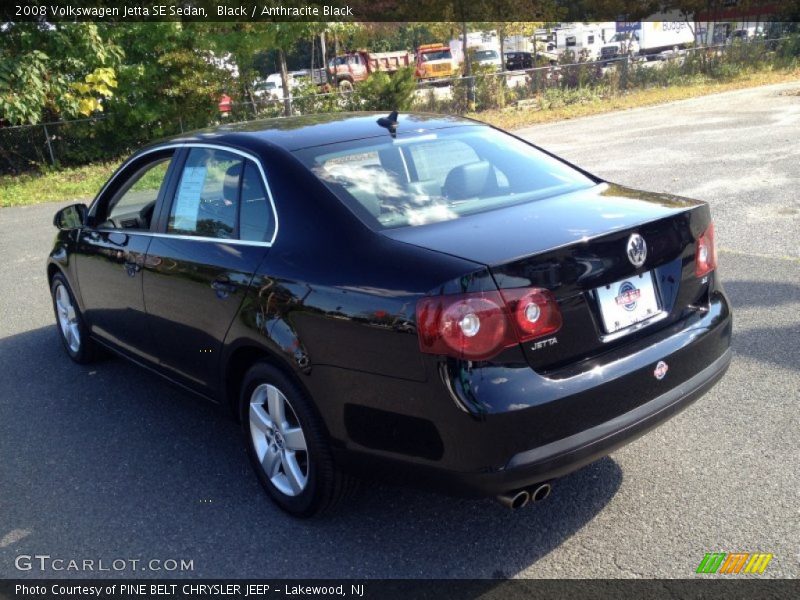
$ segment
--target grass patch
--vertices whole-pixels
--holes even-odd
[[[614,111],[654,105],[727,91],[772,84],[800,81],[800,67],[788,70],[770,69],[744,74],[726,81],[717,81],[709,79],[699,79],[690,83],[634,90],[621,94],[611,94],[605,95],[588,93],[574,93],[578,90],[565,90],[565,97],[560,104],[543,97],[539,102],[533,101],[531,106],[515,107],[489,110],[468,114],[468,116],[505,129],[512,129],[532,125],[599,114]]]
[[[73,200],[78,201],[85,201],[94,197],[119,164],[117,161],[107,163],[95,163],[79,167],[71,167],[57,170],[51,169],[36,173],[27,173],[15,176],[9,175],[0,176],[0,207],[17,206],[49,202]]]

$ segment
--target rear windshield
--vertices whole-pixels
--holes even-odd
[[[466,126],[439,130],[431,133],[374,138],[304,149],[295,153],[344,204],[373,229],[379,230],[446,221],[511,205],[534,201],[596,185],[592,179],[516,138],[484,126]]]

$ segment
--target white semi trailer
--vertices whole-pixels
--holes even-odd
[[[671,21],[646,21],[631,23],[618,24],[616,33],[601,49],[601,58],[609,59],[627,55],[632,56],[651,56],[667,50],[677,50],[682,49],[695,41],[693,27],[685,20],[673,20]]]

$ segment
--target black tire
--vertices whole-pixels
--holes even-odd
[[[343,79],[338,82],[338,89],[341,94],[349,94],[354,91],[354,87],[353,82],[347,79]]]
[[[328,436],[321,419],[307,394],[284,372],[267,362],[258,362],[247,371],[240,386],[239,410],[244,440],[251,463],[260,482],[274,502],[282,509],[293,516],[301,518],[316,516],[333,508],[355,488],[355,480],[337,468],[333,461],[328,440]],[[289,407],[285,409],[287,422],[292,421],[291,427],[300,427],[305,440],[306,452],[304,464],[307,471],[305,486],[297,495],[289,495],[280,489],[267,474],[256,450],[255,436],[260,435],[260,431],[251,432],[250,403],[260,396],[253,396],[256,390],[263,391],[266,386],[273,386],[282,394]],[[266,437],[268,447],[275,448],[270,438]],[[278,477],[287,470],[282,463]]]
[[[63,274],[57,272],[51,280],[51,295],[56,322],[56,329],[63,346],[69,357],[75,362],[81,364],[88,364],[97,360],[102,353],[94,340],[90,336],[88,328],[78,306],[73,293]],[[68,296],[74,316],[72,323],[78,335],[78,342],[77,346],[68,339],[61,324],[57,299],[59,288],[63,288]]]

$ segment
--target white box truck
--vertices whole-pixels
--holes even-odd
[[[653,56],[666,50],[678,51],[695,42],[693,29],[686,20],[673,20],[669,21],[645,21],[633,23],[618,23],[616,34],[601,49],[601,59],[611,59],[626,55],[633,56]]]

